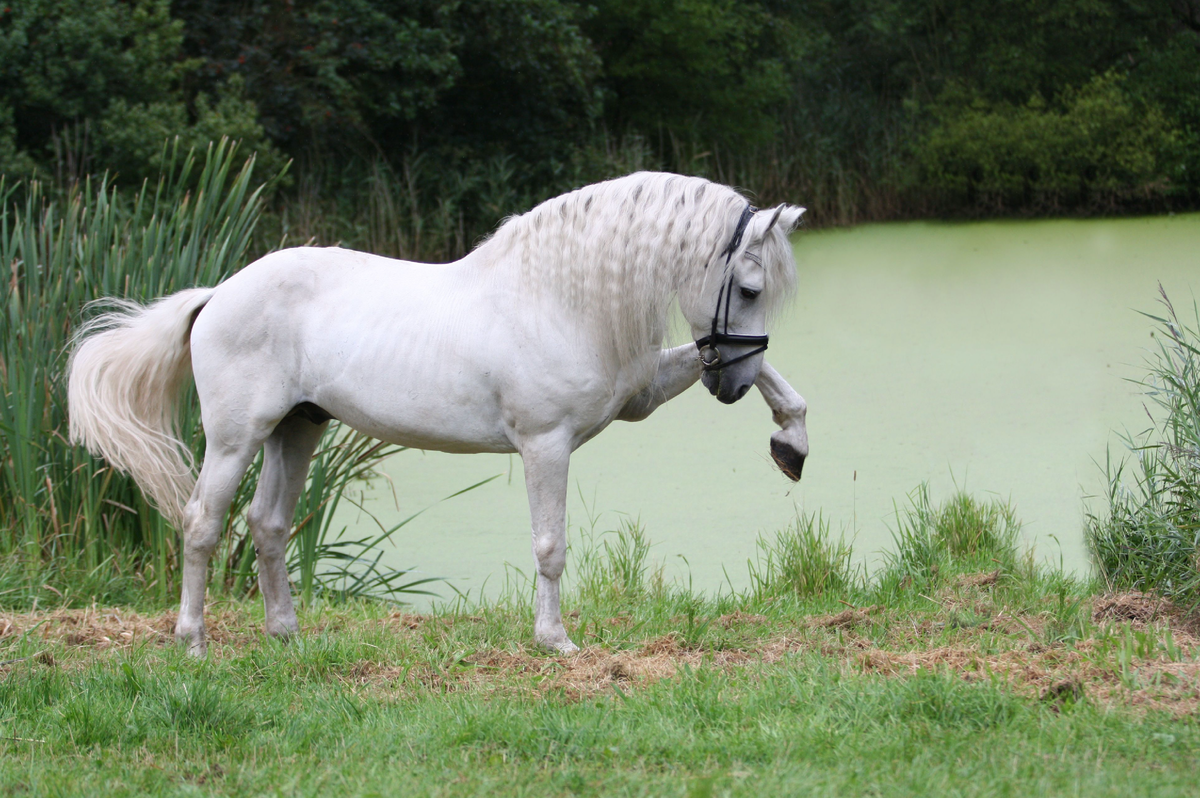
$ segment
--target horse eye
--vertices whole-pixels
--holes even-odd
[[[740,289],[741,296],[747,300],[754,300],[759,295],[760,291],[753,289],[744,287]]]

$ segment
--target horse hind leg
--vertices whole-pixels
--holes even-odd
[[[259,583],[265,606],[265,630],[270,636],[287,637],[297,633],[299,628],[292,599],[286,564],[286,550],[297,502],[304,487],[312,455],[328,423],[317,424],[297,414],[282,420],[265,442],[262,471],[248,515],[248,521],[253,538],[258,563]]]
[[[207,646],[203,614],[209,561],[218,542],[224,518],[234,495],[265,435],[233,444],[217,442],[223,439],[210,429],[203,465],[195,487],[184,511],[183,548],[183,567],[180,609],[175,631],[176,638],[193,656],[204,656]]]

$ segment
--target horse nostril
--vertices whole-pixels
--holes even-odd
[[[748,392],[750,388],[750,384],[745,384],[738,389],[737,398],[740,399]]]

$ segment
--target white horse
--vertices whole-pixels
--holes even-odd
[[[722,402],[733,403],[756,383],[781,429],[771,436],[771,452],[786,475],[797,480],[808,449],[804,401],[763,359],[766,320],[795,289],[795,265],[788,237],[805,209],[784,205],[759,212],[734,190],[702,179],[661,173],[639,173],[573,191],[508,220],[486,241],[460,261],[443,265],[417,264],[336,248],[295,248],[266,255],[216,287],[185,290],[144,307],[128,301],[84,326],[76,340],[69,368],[70,437],[133,478],[183,535],[183,577],[176,638],[198,656],[206,652],[203,610],[209,561],[235,491],[258,450],[265,447],[262,471],[249,513],[269,634],[285,636],[299,631],[285,564],[285,548],[312,454],[330,418],[389,443],[452,452],[517,452],[524,463],[537,571],[534,632],[537,643],[562,653],[577,650],[563,627],[558,584],[566,561],[565,509],[570,454],[615,420],[639,421],[699,379]],[[176,407],[190,370],[200,401],[207,446],[198,479],[177,428]],[[696,343],[663,349],[673,299],[690,326]]]

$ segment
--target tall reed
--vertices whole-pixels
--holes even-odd
[[[234,144],[221,140],[199,156],[168,145],[162,177],[129,197],[120,193],[104,178],[89,178],[60,193],[37,183],[6,185],[0,177],[0,263],[6,272],[0,280],[0,557],[19,560],[31,591],[67,565],[92,574],[117,560],[135,565],[150,588],[164,601],[175,591],[179,546],[177,534],[143,498],[133,482],[68,442],[64,372],[68,343],[89,302],[110,296],[144,302],[191,286],[215,285],[248,262],[263,206],[263,185],[254,182],[254,158],[241,159]],[[307,597],[320,587],[321,557],[348,551],[334,545],[333,510],[345,490],[398,448],[377,445],[358,436],[333,432],[318,455],[300,509],[300,530],[292,540],[292,556]],[[225,554],[215,569],[218,583],[237,591],[253,589],[253,557],[242,514],[256,486],[257,465],[242,485],[229,517]],[[197,402],[190,392],[183,401],[181,429],[199,457],[204,445]],[[397,588],[396,574],[376,567],[375,579],[359,583],[360,590]]]
[[[148,184],[131,197],[122,196],[103,178],[88,178],[54,199],[40,183],[7,187],[0,211],[0,260],[9,272],[0,283],[0,517],[0,550],[20,553],[31,578],[59,561],[81,559],[92,568],[115,552],[140,554],[151,579],[165,596],[177,549],[175,534],[130,482],[66,441],[65,363],[67,345],[85,304],[107,296],[143,301],[190,286],[214,284],[245,262],[261,207],[261,191],[252,182],[253,158],[240,165],[233,145],[223,141],[211,147],[202,159],[170,147],[169,165],[156,185]],[[186,431],[195,432],[199,415],[193,406],[184,413]],[[24,201],[7,202],[19,190]]]

